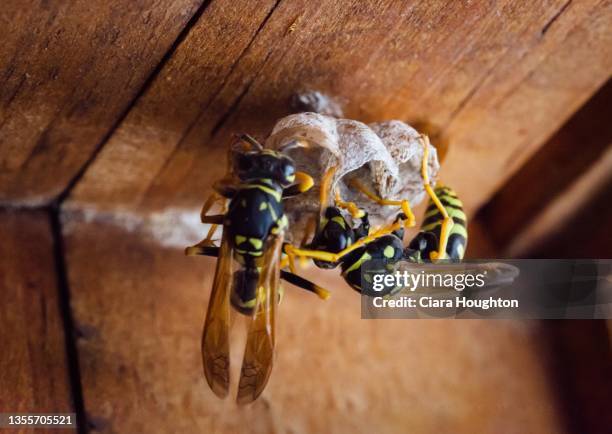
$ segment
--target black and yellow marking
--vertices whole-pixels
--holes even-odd
[[[461,201],[453,190],[446,186],[439,186],[434,191],[440,202],[453,222],[449,234],[445,252],[448,259],[455,260],[461,260],[463,258],[467,244],[468,235],[467,226],[467,218]],[[430,201],[426,211],[423,223],[422,222],[421,232],[428,233],[436,238],[429,237],[428,240],[435,240],[436,244],[440,239],[442,226],[444,217],[434,202]],[[433,251],[438,247],[430,246],[431,242],[427,242],[427,252]],[[422,259],[429,259],[428,255],[424,255]]]
[[[283,211],[282,202],[282,189],[268,179],[258,179],[248,183],[242,184],[230,202],[228,211],[225,217],[225,224],[230,235],[229,239],[239,262],[245,262],[244,258],[238,256],[245,256],[258,257],[262,256],[265,246],[265,241],[270,233],[277,234],[287,226],[287,219]]]
[[[329,291],[302,277],[282,269],[279,276],[287,282],[295,286],[306,290],[315,294],[320,298],[325,300],[329,298],[331,294]],[[232,303],[242,312],[248,311],[255,306],[256,294],[252,289],[250,293],[243,287],[234,296]],[[200,255],[209,256],[217,258],[220,250],[218,246],[207,246],[189,247],[189,255]],[[282,298],[282,286],[279,290],[279,303]],[[260,272],[260,266],[253,269],[258,273]]]
[[[403,244],[401,238],[394,234],[389,234],[380,237],[368,243],[344,257],[341,263],[342,275],[346,282],[355,290],[361,291],[361,286],[362,270],[369,262],[374,261],[379,264],[384,264],[388,269],[393,268],[393,265],[403,258]]]

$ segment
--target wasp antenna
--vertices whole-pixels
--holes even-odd
[[[307,141],[303,139],[295,139],[283,145],[278,148],[278,151],[282,153],[294,148],[301,147],[309,147],[309,145]]]
[[[256,139],[251,136],[247,134],[242,134],[238,136],[240,140],[241,140],[248,143],[254,147],[258,150],[263,150],[264,148]]]

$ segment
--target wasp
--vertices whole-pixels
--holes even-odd
[[[186,249],[186,255],[205,255],[218,257],[202,338],[202,354],[205,377],[212,391],[221,398],[227,396],[230,382],[228,329],[231,305],[238,312],[251,317],[238,387],[237,402],[243,404],[253,401],[261,394],[271,373],[275,336],[276,305],[280,297],[279,278],[326,298],[329,294],[324,289],[293,273],[280,269],[284,235],[288,222],[283,210],[283,198],[303,193],[313,186],[313,179],[305,173],[296,171],[295,162],[284,153],[292,146],[306,146],[299,142],[292,142],[277,150],[266,149],[252,137],[242,134],[239,141],[248,148],[230,152],[228,176],[213,185],[215,192],[204,204],[201,215],[201,221],[212,225],[204,241]],[[223,203],[223,213],[214,215],[207,214],[218,201]],[[222,230],[221,245],[216,247],[212,239],[219,226]],[[234,271],[234,262],[240,266]]]
[[[344,202],[336,191],[334,206],[327,206],[329,188],[335,169],[330,169],[325,173],[321,185],[320,203],[321,207],[320,216],[312,242],[303,249],[287,248],[291,262],[291,255],[311,258],[319,268],[334,268],[340,265],[342,277],[354,289],[361,292],[362,269],[367,264],[382,264],[384,273],[391,270],[401,260],[417,263],[443,260],[462,261],[467,243],[467,219],[461,202],[454,191],[448,187],[442,186],[432,189],[427,168],[429,140],[424,134],[420,139],[424,147],[421,171],[425,190],[430,200],[420,231],[405,249],[403,241],[404,229],[415,226],[415,218],[408,201],[383,199],[370,191],[356,178],[348,183],[381,206],[397,206],[401,209],[393,223],[371,232],[367,213],[359,209],[354,203]],[[346,218],[343,209],[350,213],[352,220],[356,219],[359,223],[355,226]]]

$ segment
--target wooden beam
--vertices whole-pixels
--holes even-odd
[[[63,324],[60,312],[52,235],[47,212],[0,211],[0,310],[0,407],[3,412],[25,413],[46,412],[50,413],[75,412],[71,397]]]
[[[414,433],[444,432],[467,433],[491,431],[491,427],[509,432],[563,432],[563,425],[557,411],[557,403],[540,358],[541,344],[533,323],[504,321],[365,321],[360,318],[360,297],[339,279],[338,270],[327,273],[312,270],[306,275],[334,291],[331,299],[324,302],[308,292],[286,285],[277,323],[277,355],[271,379],[261,398],[247,408],[237,408],[231,399],[219,400],[208,388],[203,377],[200,350],[200,336],[214,268],[212,258],[186,258],[181,250],[162,248],[137,232],[127,233],[121,228],[74,219],[65,221],[66,250],[75,321],[81,329],[79,347],[84,397],[91,425],[98,432],[239,432],[246,426],[264,432],[402,432],[409,426]],[[232,335],[232,375],[237,378],[244,342],[243,317],[236,317]]]
[[[611,348],[605,320],[557,320],[543,322],[541,328],[544,350],[547,354],[545,366],[557,383],[556,391],[561,401],[562,415],[566,420],[567,432],[601,434],[607,433],[612,425],[612,415],[608,410],[612,395],[612,377],[610,373]]]
[[[563,201],[568,203],[568,208],[563,213],[556,209],[554,221],[546,221],[547,228],[539,228],[553,231],[559,226],[563,226],[568,213],[579,212],[578,207],[584,206],[585,198],[576,195],[588,196],[606,176],[611,167],[602,167],[599,176],[592,176],[591,185],[573,194],[569,194],[580,178],[588,177],[588,172],[606,159],[606,154],[612,143],[612,125],[609,119],[612,108],[612,82],[609,82],[575,114],[512,178],[491,200],[480,212],[478,218],[486,228],[494,243],[501,249],[512,250],[509,245],[518,238],[529,238],[528,242],[537,243],[533,236],[533,230],[528,229],[534,225],[538,215],[551,214],[550,208],[556,202]],[[526,244],[522,250],[530,248]]]
[[[612,15],[612,8],[607,1],[592,2],[565,2],[557,12],[534,33],[523,34],[510,45],[514,47],[503,54],[488,75],[476,87],[447,126],[447,133],[456,146],[450,149],[447,163],[442,174],[451,176],[455,188],[464,194],[467,209],[474,212],[490,198],[555,131],[609,79],[612,68],[612,29],[609,25]],[[533,3],[528,1],[524,6],[531,9]]]
[[[210,132],[252,78],[264,62],[272,40],[260,40],[276,10],[276,2],[270,0],[247,2],[222,0],[212,2],[164,68],[109,140],[94,166],[85,175],[85,179],[78,184],[75,194],[77,202],[90,202],[105,208],[136,206],[154,185],[163,184],[161,177],[173,167],[181,172],[197,166],[211,176],[218,176],[224,166],[224,151],[214,152],[207,144],[210,138]],[[172,180],[172,186],[179,188],[185,180],[180,175]],[[206,168],[194,161],[197,154],[207,160]],[[275,36],[282,39],[288,28],[275,29]],[[204,192],[200,192],[198,200],[202,200]]]
[[[612,177],[609,177],[606,183],[579,202],[579,207],[575,207],[576,201],[570,200],[577,195],[568,196],[561,204],[556,206],[553,212],[547,212],[539,224],[534,224],[532,230],[524,234],[511,245],[510,253],[516,256],[543,258],[612,258],[612,230],[609,224],[612,219]],[[612,173],[612,158],[608,158],[606,169],[608,173]],[[541,231],[536,231],[537,227],[542,225],[549,230]]]
[[[508,0],[491,5],[477,2],[405,2],[385,1],[372,4],[359,1],[287,2],[251,4],[219,0],[209,7],[151,86],[112,137],[73,194],[71,204],[94,205],[101,208],[129,207],[150,210],[169,206],[198,207],[211,180],[222,175],[225,147],[232,132],[247,131],[265,137],[277,118],[288,113],[288,100],[295,91],[310,87],[328,93],[343,102],[346,116],[368,121],[395,118],[433,123],[450,138],[451,146],[443,171],[444,182],[456,186],[470,212],[479,206],[607,79],[612,65],[612,31],[608,25],[612,12],[606,2],[591,0],[582,2],[550,1],[523,2]]]
[[[89,1],[49,2],[10,0],[2,5],[3,14],[7,17],[0,28],[0,183],[0,203],[34,206],[48,203],[59,195],[93,156],[158,65],[185,25],[201,4],[203,0],[183,0],[96,2],[95,6]]]

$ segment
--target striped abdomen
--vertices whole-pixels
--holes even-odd
[[[453,260],[460,260],[463,258],[467,244],[468,233],[467,232],[467,219],[463,209],[463,205],[453,190],[447,186],[435,187],[435,192],[448,214],[453,220],[454,224],[450,232],[446,250],[447,256]],[[430,200],[422,225],[421,231],[433,234],[436,240],[440,240],[440,233],[443,220],[443,216],[434,203]]]

